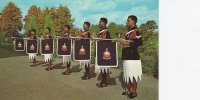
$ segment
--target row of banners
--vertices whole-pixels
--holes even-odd
[[[85,61],[90,60],[91,56],[91,40],[89,39],[83,39],[77,40],[66,38],[57,38],[57,55],[60,56],[71,56],[71,53],[73,52],[73,57],[75,61]],[[112,42],[96,41],[96,57],[98,66],[110,66],[117,67],[118,65],[118,57],[117,46],[117,42]],[[38,54],[38,45],[39,43],[37,39],[33,40],[29,39],[26,39],[26,41],[22,38],[15,38],[14,45],[15,52],[16,51],[26,51],[27,54],[34,53],[34,54]],[[40,51],[42,55],[49,54],[53,54],[54,52],[54,39],[40,39]],[[73,51],[72,51],[72,47],[73,47]],[[73,40],[73,45],[72,43]]]

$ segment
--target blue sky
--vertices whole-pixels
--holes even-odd
[[[74,23],[75,27],[82,28],[82,24],[84,21],[88,21],[92,24],[98,24],[99,18],[103,17],[107,18],[109,23],[114,22],[118,24],[125,24],[126,20],[129,15],[135,15],[138,17],[138,21],[137,25],[139,25],[142,23],[144,23],[149,20],[155,20],[158,24],[158,0],[0,0],[0,12],[1,12],[8,2],[12,1],[13,2],[20,8],[24,17],[27,13],[27,12],[31,5],[36,5],[42,9],[44,9],[46,6],[51,7],[57,7],[61,5],[67,6],[70,10],[73,18],[75,18],[75,22]]]

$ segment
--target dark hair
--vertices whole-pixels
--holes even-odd
[[[107,23],[108,22],[106,18],[101,18],[100,21],[103,21],[106,25]]]
[[[49,27],[45,28],[49,30],[49,34],[51,32],[51,28]]]
[[[127,17],[130,18],[135,21],[136,24],[137,22],[137,17],[135,15],[131,15]]]
[[[71,29],[70,25],[64,25],[64,29],[66,27],[70,30]]]
[[[89,22],[85,22],[83,23],[90,27],[90,23]]]
[[[36,32],[36,30],[35,29],[31,29],[30,33],[31,32],[37,33]]]

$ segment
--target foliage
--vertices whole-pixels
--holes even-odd
[[[1,44],[5,42],[5,33],[4,32],[0,32],[0,47],[1,49]]]
[[[98,25],[92,24],[90,27],[90,32],[92,32],[91,35],[95,37],[99,36],[98,35],[98,33],[100,29],[99,30]]]
[[[34,29],[36,30],[35,34],[37,35],[35,36],[38,36],[39,28],[38,27],[36,15],[35,17],[34,15],[30,17],[29,24],[27,29],[29,30]],[[30,33],[30,32],[29,31],[29,33]]]
[[[22,20],[22,13],[18,7],[12,2],[9,2],[5,8],[3,9],[2,14],[1,23],[1,27],[3,31],[4,33],[5,31],[5,36],[8,37],[15,36],[19,36],[19,32],[21,31],[23,27]]]
[[[140,49],[140,51],[142,51],[141,57],[143,69],[143,72],[149,75],[153,75],[158,78],[158,49],[159,47],[158,38],[159,34],[153,31],[158,28],[157,23],[156,25],[155,21],[148,21],[144,24],[141,24],[140,29],[141,35],[142,33],[143,41],[143,45]]]
[[[110,32],[111,36],[111,38],[117,38],[122,37],[124,32],[126,31],[126,27],[123,25],[119,25],[114,22],[111,22],[108,26],[108,31]]]
[[[50,14],[47,14],[45,17],[44,25],[43,32],[43,36],[45,34],[45,30],[47,27],[51,28],[51,35],[54,36],[55,36],[55,28],[52,18]]]

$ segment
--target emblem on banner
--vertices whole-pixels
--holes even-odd
[[[37,39],[27,39],[26,44],[26,52],[27,54],[32,53],[37,54],[38,52],[38,44]]]
[[[22,45],[20,41],[18,44],[18,48],[22,48]]]
[[[84,49],[83,45],[82,45],[79,51],[79,55],[85,55],[86,53],[85,49]]]
[[[45,47],[45,50],[48,51],[50,50],[48,43],[47,43]]]
[[[110,60],[111,59],[111,55],[109,51],[108,52],[108,48],[107,47],[103,54],[103,59],[106,60]]]
[[[35,48],[33,44],[30,46],[30,50],[35,50]]]
[[[65,43],[64,43],[61,50],[63,51],[67,51],[67,47]]]

